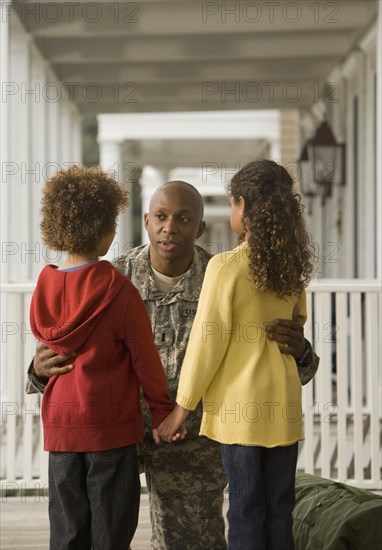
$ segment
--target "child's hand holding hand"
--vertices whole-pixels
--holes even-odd
[[[178,440],[182,440],[186,437],[187,433],[187,429],[183,426],[181,425],[172,437],[171,442],[177,441]],[[152,432],[153,438],[156,444],[158,444],[162,443],[162,441],[158,433],[158,429],[153,429]]]
[[[189,411],[178,405],[176,405],[172,412],[165,418],[159,426],[157,432],[160,438],[165,441],[169,443],[179,440],[184,439],[187,433],[187,429],[180,425],[184,422],[189,412]]]
[[[174,435],[172,437],[172,442],[174,441],[181,440],[185,439],[185,438],[187,434],[187,430],[185,426],[181,425],[176,431]]]

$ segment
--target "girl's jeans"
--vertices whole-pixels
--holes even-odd
[[[228,535],[228,550],[294,550],[292,513],[295,500],[295,473],[297,460],[298,442],[292,445],[269,448],[262,447],[222,444],[221,448],[224,467],[226,471],[229,483],[229,508],[227,516],[229,526]]]

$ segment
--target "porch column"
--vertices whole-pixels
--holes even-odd
[[[377,124],[376,147],[377,154],[376,157],[376,163],[377,191],[376,202],[378,210],[377,213],[376,249],[377,259],[377,271],[376,275],[380,281],[382,277],[382,254],[381,250],[382,246],[381,238],[382,228],[382,214],[381,210],[382,192],[382,163],[380,154],[382,143],[382,133],[381,124]],[[380,4],[378,9],[377,38],[377,56],[376,65],[377,69],[376,74],[377,84],[376,96],[377,100],[376,111],[376,119],[380,122],[382,114],[382,77],[381,73],[382,61],[382,8]]]
[[[1,120],[0,131],[0,153],[2,173],[1,174],[1,228],[3,248],[2,252],[1,271],[1,280],[4,284],[9,281],[9,264],[3,255],[8,245],[8,251],[10,246],[9,215],[10,208],[9,201],[9,190],[10,184],[7,180],[4,167],[7,168],[10,159],[9,152],[9,135],[10,107],[6,97],[0,103],[0,116]],[[2,2],[0,6],[2,26],[0,37],[0,68],[1,82],[6,83],[10,81],[9,72],[9,58],[10,54],[9,39],[9,18],[7,14],[8,5]]]
[[[15,24],[12,30],[12,38],[10,42],[9,75],[10,84],[15,87],[14,95],[8,96],[9,116],[9,160],[12,171],[6,179],[6,184],[8,188],[8,203],[6,207],[11,211],[17,208],[17,217],[8,218],[8,230],[13,242],[8,245],[14,247],[14,255],[7,257],[9,282],[29,281],[29,266],[26,260],[26,251],[30,249],[29,236],[29,208],[31,193],[27,171],[30,167],[31,163],[30,147],[31,143],[29,110],[31,106],[30,96],[26,92],[30,87],[29,57],[30,51],[30,36],[26,34],[21,26]],[[21,101],[22,86],[23,86],[24,96]],[[16,23],[12,19],[12,24]]]
[[[144,226],[144,213],[148,212],[150,200],[155,190],[166,181],[166,177],[165,170],[156,168],[152,166],[143,166],[142,173],[140,181],[142,196],[142,244],[149,243],[148,238],[146,230]]]
[[[278,140],[272,140],[270,146],[270,159],[276,162],[279,163],[281,162],[281,152],[280,141]]]
[[[100,149],[100,165],[103,170],[110,173],[114,172],[116,178],[124,189],[131,191],[129,183],[126,179],[123,167],[121,149],[121,142],[115,141],[102,141],[99,143]],[[111,261],[128,250],[133,247],[132,204],[132,199],[131,194],[129,196],[130,204],[126,212],[119,215],[116,235],[108,253],[105,258]]]

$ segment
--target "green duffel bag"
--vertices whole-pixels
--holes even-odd
[[[382,498],[374,493],[308,474],[296,473],[296,501],[293,514],[294,526],[295,550],[382,550]]]

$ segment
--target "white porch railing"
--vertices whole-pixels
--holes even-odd
[[[305,425],[305,440],[300,447],[298,469],[365,488],[381,489],[381,465],[381,351],[380,342],[381,320],[381,284],[375,281],[357,280],[325,280],[311,283],[308,292],[308,321],[305,332],[321,359],[319,370],[314,381],[303,388],[303,409]],[[29,305],[34,286],[30,284],[9,284],[1,286],[2,300],[2,374],[1,378],[2,412],[1,478],[3,490],[41,489],[47,485],[47,454],[42,449],[42,426],[40,420],[40,396],[24,394],[27,368],[35,350],[35,340],[29,329]]]
[[[303,406],[305,425],[305,440],[300,451],[298,467],[310,473],[371,489],[381,489],[381,421],[382,417],[381,402],[381,350],[380,341],[381,319],[381,283],[377,281],[355,280],[324,280],[310,284],[308,292],[308,321],[304,333],[312,343],[321,360],[319,369],[313,381],[303,388]]]

